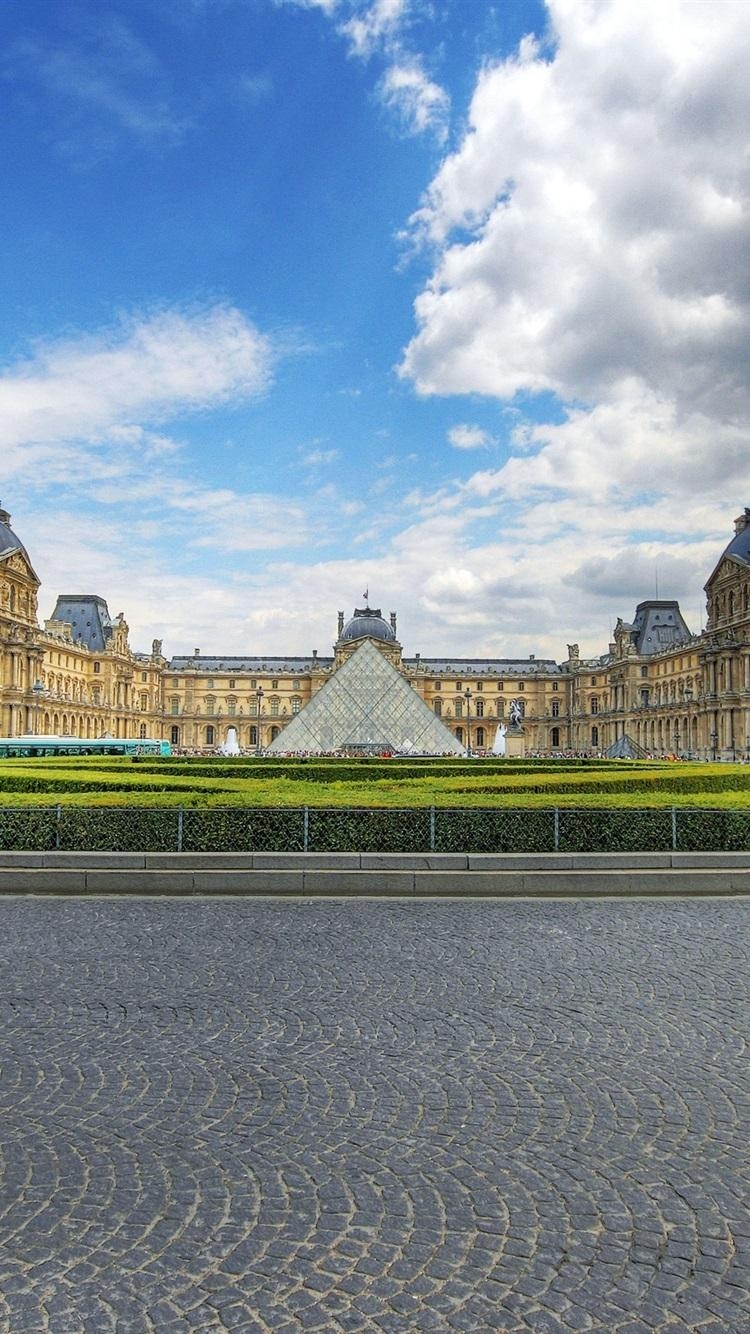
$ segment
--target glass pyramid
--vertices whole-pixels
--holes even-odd
[[[404,678],[370,640],[365,640],[269,746],[268,753],[319,753],[345,750],[365,754],[387,751],[428,755],[465,754],[464,748],[435,715]]]

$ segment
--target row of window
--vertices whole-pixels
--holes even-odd
[[[196,687],[211,690],[220,690],[224,688],[232,690],[237,689],[237,678],[228,678],[227,686],[223,686],[221,681],[211,677],[203,679],[196,679],[193,683]],[[263,680],[259,683],[257,678],[249,678],[249,688],[255,690],[269,688],[274,690],[279,689],[279,678],[273,678],[269,686],[264,686]],[[180,689],[183,683],[180,678],[170,678],[169,689]],[[300,680],[295,678],[290,685],[293,690],[301,690]],[[248,682],[243,680],[240,684],[240,688],[248,687]]]

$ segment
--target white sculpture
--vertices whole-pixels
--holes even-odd
[[[506,740],[507,728],[503,722],[497,730],[494,741],[492,750],[494,755],[502,757],[506,756]]]

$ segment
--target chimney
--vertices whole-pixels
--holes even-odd
[[[735,531],[735,535],[737,535],[744,531],[750,524],[750,508],[745,507],[743,514],[734,520]],[[2,518],[2,514],[0,514],[0,518]],[[3,521],[7,522],[7,518]]]
[[[339,610],[338,615],[338,638],[340,639],[342,635],[344,626],[344,612]]]
[[[397,631],[397,627],[396,612],[392,611],[390,613],[390,624],[395,636]]]
[[[194,657],[198,657],[200,654],[200,650],[197,646],[194,650]]]

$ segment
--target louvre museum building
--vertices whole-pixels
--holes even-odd
[[[399,639],[396,613],[360,606],[349,618],[340,611],[331,654],[285,657],[253,652],[240,657],[196,651],[190,656],[165,657],[158,639],[147,653],[132,650],[125,616],[111,617],[104,597],[93,593],[59,594],[51,619],[38,624],[38,583],[31,557],[12,527],[9,512],[0,509],[0,734],[4,736],[60,734],[92,739],[105,736],[160,739],[186,752],[213,752],[231,736],[242,750],[292,753],[388,751],[419,754],[624,754],[750,760],[750,509],[745,509],[707,581],[707,626],[699,635],[690,633],[676,601],[653,599],[639,603],[629,621],[618,619],[612,641],[598,658],[582,658],[574,642],[561,662],[537,658],[427,658],[406,655]]]

